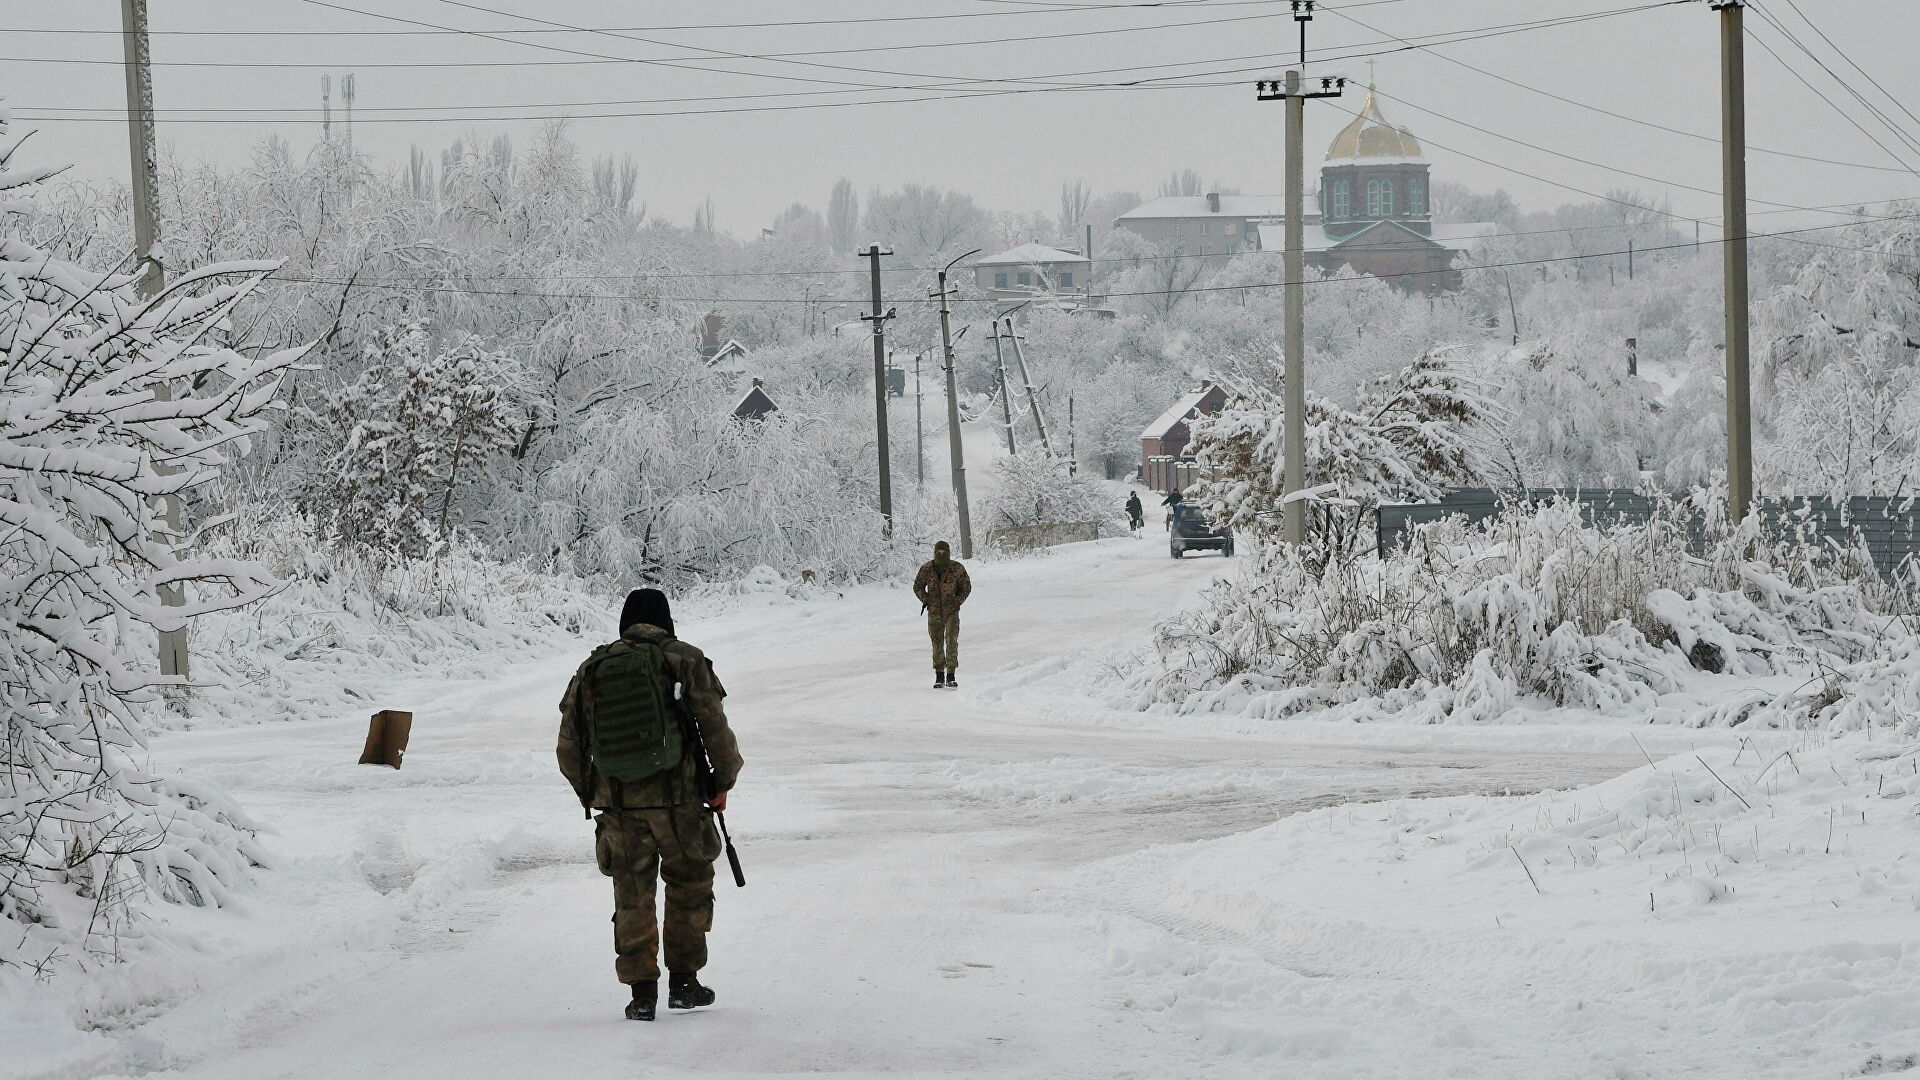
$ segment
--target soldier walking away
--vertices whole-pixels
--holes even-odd
[[[1130,524],[1130,530],[1138,532],[1144,525],[1144,510],[1137,491],[1130,493],[1125,508]]]
[[[632,991],[625,1013],[630,1020],[654,1020],[658,996],[659,953],[664,921],[664,952],[669,975],[668,1008],[685,1010],[714,1003],[715,993],[696,978],[707,961],[706,935],[712,925],[714,864],[724,848],[709,811],[723,811],[742,764],[723,706],[724,689],[702,651],[676,638],[667,596],[645,588],[629,594],[620,617],[621,639],[596,649],[578,670],[562,698],[557,753],[560,769],[595,822],[597,866],[614,881],[616,974]],[[666,883],[664,919],[655,914],[656,877]]]
[[[958,664],[959,611],[971,593],[970,579],[964,564],[951,558],[949,545],[945,540],[935,544],[933,559],[922,565],[914,581],[913,591],[927,615],[936,688],[957,688],[955,673]]]

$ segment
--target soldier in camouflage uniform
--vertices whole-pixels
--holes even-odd
[[[669,974],[669,1008],[690,1008],[712,1003],[715,995],[695,977],[707,960],[706,935],[712,923],[714,862],[722,852],[722,841],[702,803],[695,762],[696,746],[689,738],[679,764],[646,780],[622,782],[598,775],[583,748],[576,705],[582,689],[583,664],[562,698],[557,754],[560,768],[585,808],[596,811],[596,857],[601,872],[613,878],[615,899],[614,929],[617,977],[633,989],[628,1018],[653,1020],[658,995],[660,930],[655,907],[656,877],[665,880],[664,949]],[[727,793],[734,785],[742,762],[722,704],[725,691],[702,651],[674,638],[668,598],[656,590],[638,590],[629,596],[621,618],[622,636],[630,640],[663,643],[668,672],[679,685],[708,751],[716,794],[709,805],[724,811]]]
[[[970,578],[964,564],[950,558],[950,544],[942,540],[935,545],[933,559],[920,567],[913,586],[914,595],[921,601],[927,614],[933,664],[936,676],[935,688],[957,688],[955,676],[958,661],[959,611],[971,593]]]

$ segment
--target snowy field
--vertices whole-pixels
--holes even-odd
[[[612,969],[609,885],[591,865],[591,831],[553,767],[554,706],[578,655],[501,657],[494,678],[387,684],[381,703],[417,712],[405,770],[356,766],[363,710],[329,720],[175,732],[157,740],[162,766],[192,769],[224,784],[265,824],[275,862],[237,912],[167,911],[197,927],[199,948],[9,999],[0,1027],[0,1075],[12,1080],[131,1075],[212,1078],[841,1075],[939,1077],[1835,1077],[1899,1069],[1919,1047],[1915,869],[1903,867],[1916,799],[1900,761],[1758,744],[1727,733],[1568,722],[1497,729],[1257,722],[1114,712],[1096,701],[1152,622],[1229,564],[1213,557],[1171,561],[1155,528],[1140,539],[1083,544],[1024,561],[976,563],[958,694],[931,690],[918,611],[903,587],[862,587],[825,600],[748,602],[680,627],[715,658],[749,765],[731,812],[751,886],[722,885],[709,975],[720,1004],[644,1026],[624,1022]],[[1871,805],[1845,801],[1842,781],[1871,768],[1896,777]],[[1745,809],[1698,761],[1756,801]],[[1579,793],[1500,796],[1599,784]]]

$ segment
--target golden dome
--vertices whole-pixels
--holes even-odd
[[[1366,100],[1358,116],[1335,137],[1326,154],[1327,161],[1359,159],[1415,159],[1424,156],[1420,144],[1406,129],[1394,127],[1383,117],[1370,85]]]

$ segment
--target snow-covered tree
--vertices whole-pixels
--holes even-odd
[[[250,357],[206,343],[273,263],[231,263],[182,274],[157,298],[139,299],[132,275],[85,270],[19,238],[30,190],[53,171],[15,166],[18,145],[0,111],[0,353],[8,358],[0,368],[0,926],[0,964],[105,954],[146,895],[170,902],[217,905],[258,856],[243,816],[219,792],[183,778],[152,773],[144,763],[143,718],[164,681],[138,659],[151,649],[150,633],[183,627],[196,615],[241,605],[272,592],[277,584],[251,563],[193,559],[155,506],[209,484],[226,459],[264,429],[262,417],[299,348]]]
[[[1310,504],[1309,528],[1318,561],[1342,558],[1364,547],[1364,511],[1385,502],[1432,500],[1449,487],[1478,483],[1489,471],[1485,442],[1499,409],[1445,356],[1428,352],[1394,376],[1378,379],[1350,410],[1317,395],[1308,395],[1305,433],[1307,490],[1331,487],[1326,499]],[[1277,379],[1233,387],[1233,398],[1220,414],[1194,422],[1192,448],[1204,479],[1185,493],[1187,500],[1202,507],[1212,519],[1255,541],[1270,542],[1281,533],[1285,501],[1284,398]]]
[[[513,447],[523,425],[523,376],[509,357],[483,348],[471,335],[444,352],[434,351],[427,325],[418,322],[384,329],[367,348],[365,371],[334,398],[326,413],[343,442],[326,465],[312,508],[344,537],[376,549],[419,556],[447,537],[454,496],[495,456]]]
[[[1095,522],[1103,535],[1118,535],[1124,527],[1124,501],[1114,485],[1099,479],[1070,472],[1065,463],[1038,452],[996,457],[991,465],[998,485],[982,507],[982,527],[990,529],[1008,526]]]

